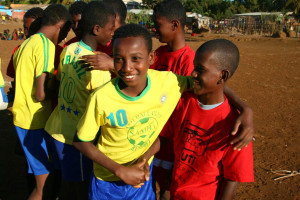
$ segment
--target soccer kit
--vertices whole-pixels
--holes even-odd
[[[94,54],[92,48],[82,41],[68,45],[63,51],[61,55],[61,61],[58,70],[57,77],[60,81],[60,84],[58,100],[58,105],[48,119],[45,129],[54,139],[55,148],[53,153],[57,153],[57,159],[54,158],[55,165],[62,170],[62,176],[64,180],[73,181],[84,181],[89,179],[92,171],[92,162],[85,157],[76,149],[72,145],[73,138],[76,131],[76,127],[79,120],[85,111],[86,107],[86,101],[94,89],[110,80],[110,72],[97,70],[87,71],[81,67],[80,60],[79,58],[84,55],[90,55]]]
[[[135,97],[131,97],[124,94],[119,88],[118,83],[120,80],[118,77],[98,88],[91,96],[88,102],[86,111],[77,126],[77,134],[79,139],[83,141],[93,141],[95,138],[100,126],[101,126],[101,134],[97,144],[97,148],[108,157],[116,162],[125,166],[130,166],[136,163],[139,158],[148,150],[156,139],[175,107],[182,93],[185,89],[190,87],[190,79],[186,77],[178,76],[170,72],[160,72],[148,69],[147,86],[139,96]],[[94,174],[97,179],[105,181],[118,181],[121,180],[105,168],[95,163],[94,164]],[[149,164],[153,161],[151,157]]]
[[[50,75],[54,73],[54,64],[55,46],[43,33],[39,33],[32,36],[22,43],[22,44],[14,54],[14,63],[16,75],[15,76],[16,87],[15,96],[19,97],[14,100],[13,106],[14,124],[15,125],[24,129],[40,129],[44,128],[46,122],[51,113],[51,100],[45,100],[42,102],[37,102],[34,97],[34,95],[36,88],[36,79],[43,73],[49,73]]]
[[[48,118],[51,113],[51,100],[46,99],[42,102],[38,102],[34,97],[36,89],[36,79],[44,73],[48,73],[50,77],[54,70],[54,62],[55,46],[43,33],[39,33],[32,36],[22,43],[15,53],[13,61],[15,68],[15,82],[16,87],[14,96],[19,97],[14,99],[12,110],[13,114],[13,121],[24,152],[29,166],[28,173],[34,173],[35,175],[39,175],[49,173],[50,168],[50,164],[48,161],[48,151],[46,145],[47,139],[43,129]]]
[[[161,133],[161,137],[173,138],[175,159],[171,184],[170,189],[172,199],[204,199],[206,200],[215,199],[218,190],[221,186],[223,179],[239,182],[254,182],[253,167],[253,160],[252,143],[240,151],[234,151],[232,146],[229,144],[230,140],[230,132],[238,115],[237,110],[231,106],[226,97],[224,102],[218,106],[212,109],[206,110],[200,107],[198,100],[196,95],[191,93],[184,93],[171,117]]]
[[[81,67],[80,60],[79,58],[84,55],[90,55],[94,54],[92,48],[87,45],[82,41],[68,45],[63,51],[61,55],[61,62],[58,69],[57,78],[60,82],[58,101],[58,105],[51,115],[46,125],[45,129],[52,137],[61,142],[72,145],[74,135],[76,131],[76,127],[79,120],[85,111],[86,107],[86,102],[93,90],[110,80],[110,73],[107,71],[96,70],[88,71]]]
[[[190,75],[194,69],[194,64],[193,64],[195,53],[187,44],[182,48],[173,52],[168,52],[168,45],[160,46],[156,51],[156,56],[155,61],[153,65],[149,68],[161,71],[171,71],[179,75],[186,76]],[[174,158],[172,148],[172,141],[167,141],[166,143],[155,156],[154,161],[154,166],[155,178],[159,185],[161,190],[168,190],[167,176],[169,172],[172,168]]]

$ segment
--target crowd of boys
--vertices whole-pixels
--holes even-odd
[[[160,42],[167,44],[152,52],[152,36],[146,29],[136,24],[125,24],[126,7],[122,0],[104,0],[103,2],[93,1],[87,4],[80,1],[74,3],[68,12],[62,5],[54,4],[48,6],[37,18],[25,14],[24,25],[30,34],[25,34],[27,39],[14,52],[9,74],[15,78],[15,97],[12,109],[16,131],[28,162],[28,172],[35,175],[36,185],[28,199],[42,199],[45,188],[61,185],[59,194],[55,194],[53,198],[58,195],[60,199],[156,199],[155,179],[159,182],[161,199],[232,199],[238,182],[253,182],[253,161],[251,140],[253,135],[252,112],[225,84],[235,71],[239,63],[239,51],[232,42],[222,39],[209,41],[200,46],[196,53],[187,45],[184,38],[185,10],[178,0],[160,2],[153,8],[153,19],[156,35]],[[67,35],[71,27],[76,35],[72,40],[68,41],[61,52],[57,46]],[[49,186],[45,184],[55,172],[62,175]],[[55,54],[60,54],[59,62],[55,62]],[[0,91],[6,104],[5,93]],[[5,109],[8,104],[1,105],[1,109]],[[57,104],[54,109],[53,103]]]

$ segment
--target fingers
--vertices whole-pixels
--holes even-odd
[[[147,162],[144,166],[145,180],[148,181],[149,181],[150,177],[150,170],[149,165]]]
[[[240,120],[236,120],[236,121],[231,131],[230,135],[236,135],[236,134],[238,131],[240,124],[241,126],[241,121]]]
[[[146,162],[146,159],[144,159],[139,163],[137,163],[137,165],[140,169],[144,169],[144,166]]]
[[[244,147],[248,147],[246,146],[252,141],[254,130],[250,129],[245,129],[232,140],[231,140],[230,144],[233,145],[234,145],[234,150],[240,150]]]
[[[140,188],[145,184],[143,183],[139,183],[139,184],[132,186],[135,188]]]

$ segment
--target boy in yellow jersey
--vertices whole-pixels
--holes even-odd
[[[103,3],[94,1],[89,3],[83,10],[81,21],[82,31],[82,40],[65,47],[61,55],[61,61],[58,70],[57,77],[60,81],[60,85],[58,101],[58,105],[53,112],[47,122],[45,129],[54,139],[54,149],[58,159],[54,161],[61,170],[64,188],[61,193],[65,198],[74,199],[87,199],[88,185],[92,170],[92,161],[88,159],[72,146],[72,142],[76,131],[76,127],[79,120],[85,111],[87,99],[94,89],[107,82],[111,79],[109,71],[99,71],[101,70],[87,71],[81,67],[79,58],[84,55],[91,55],[96,50],[98,45],[106,45],[111,39],[114,31],[115,17],[114,10],[109,6]]]
[[[8,100],[7,96],[4,91],[4,85],[5,87],[4,81],[1,70],[1,57],[0,60],[0,110],[4,110],[7,109],[8,105]]]
[[[37,34],[33,35],[25,41],[21,45],[14,55],[15,76],[16,84],[15,98],[12,109],[14,120],[14,124],[28,163],[28,173],[35,174],[36,186],[28,199],[42,199],[43,189],[45,182],[51,168],[48,158],[48,151],[46,145],[46,135],[44,128],[47,120],[51,113],[51,102],[48,98],[47,82],[48,78],[54,71],[54,63],[55,45],[65,38],[70,29],[71,22],[71,18],[65,6],[54,4],[47,7],[44,12],[41,22],[41,27]]]
[[[140,26],[135,24],[128,24],[117,29],[113,38],[113,51],[115,72],[117,73],[118,77],[103,85],[96,90],[91,96],[88,102],[86,110],[77,127],[77,134],[75,135],[73,145],[89,158],[94,161],[94,173],[90,182],[89,199],[155,199],[155,184],[152,178],[152,159],[154,154],[159,146],[156,139],[175,107],[183,91],[190,87],[190,83],[189,78],[175,75],[171,72],[160,72],[153,70],[147,70],[154,60],[154,54],[152,51],[152,39],[150,34],[147,30]],[[101,135],[95,147],[92,142],[101,126]]]

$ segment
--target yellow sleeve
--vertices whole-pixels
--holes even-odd
[[[93,141],[95,138],[100,127],[103,123],[103,115],[99,110],[99,99],[97,98],[97,94],[94,92],[89,98],[86,106],[86,110],[85,112],[78,123],[77,128],[77,132],[78,138],[82,141]]]
[[[42,42],[37,44],[34,51],[35,67],[35,77],[39,77],[42,73],[46,72],[54,74],[54,63],[55,51],[55,47],[53,43],[49,43],[52,41],[49,41],[46,37],[42,36],[41,37]]]
[[[182,76],[174,74],[177,76],[178,83],[180,88],[180,92],[182,93],[186,91],[187,90],[193,89],[192,88],[192,77],[190,76]]]
[[[94,71],[87,72],[86,77],[87,75],[87,79],[89,82],[88,86],[87,84],[87,89],[92,91],[96,89],[98,87],[111,80],[111,75],[109,71],[93,70]]]

